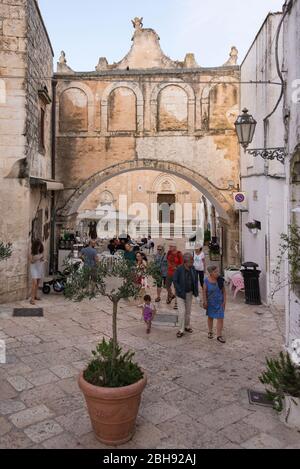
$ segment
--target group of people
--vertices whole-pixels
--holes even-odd
[[[206,310],[208,319],[208,338],[213,340],[214,336],[213,329],[214,320],[217,320],[217,340],[222,344],[227,343],[223,336],[224,316],[226,304],[226,293],[223,279],[220,275],[218,267],[214,266],[209,266],[206,268],[205,255],[201,246],[198,246],[193,253],[187,253],[183,255],[177,248],[175,244],[171,244],[167,254],[162,246],[158,246],[155,261],[161,273],[161,280],[157,282],[157,296],[155,303],[161,302],[161,294],[163,285],[167,290],[167,304],[171,304],[175,299],[174,309],[179,309],[179,330],[177,333],[177,338],[182,338],[185,333],[193,333],[191,326],[191,312],[193,297],[198,298],[200,288],[202,289],[203,307]],[[145,312],[144,319],[147,325],[147,334],[151,329],[151,321],[149,307],[153,312],[153,319],[156,313],[156,307],[151,302],[151,298],[148,294],[144,298],[145,303],[142,306]],[[206,278],[205,275],[207,269],[208,274]],[[174,292],[171,286],[174,286]]]
[[[176,243],[171,243],[167,253],[162,245],[158,246],[154,259],[161,277],[156,280],[157,296],[155,300],[156,305],[161,302],[161,295],[163,287],[167,289],[167,297],[166,301],[169,306],[174,299],[174,309],[179,309],[179,330],[176,337],[182,338],[185,333],[193,333],[191,326],[191,312],[193,297],[199,298],[200,287],[202,291],[203,307],[207,311],[208,322],[208,339],[214,339],[213,326],[215,320],[217,320],[217,340],[222,344],[227,343],[223,337],[224,315],[226,304],[226,292],[223,279],[220,275],[219,270],[216,266],[206,266],[205,255],[201,246],[196,247],[193,253],[182,254],[177,248]],[[144,320],[147,325],[147,333],[150,333],[151,325],[157,311],[156,307],[147,291],[149,287],[147,276],[147,266],[148,260],[145,253],[135,247],[129,235],[123,244],[124,258],[136,268],[136,280],[141,288],[141,297],[145,298],[141,306]],[[44,275],[44,247],[41,241],[37,240],[32,243],[30,259],[32,286],[30,303],[34,305],[36,300],[40,300],[38,293],[39,284]],[[96,249],[96,241],[91,239],[88,246],[81,250],[80,256],[86,266],[91,268],[95,267],[98,261],[98,253]],[[208,275],[204,277],[207,270]]]
[[[124,247],[128,244],[132,247],[134,251],[138,251],[142,248],[145,248],[149,250],[149,253],[154,250],[155,245],[151,237],[152,236],[144,237],[143,236],[139,242],[133,241],[130,235],[123,235],[118,238],[116,237],[110,240],[108,245],[107,247],[111,255],[113,255],[118,251],[126,251],[126,247]]]

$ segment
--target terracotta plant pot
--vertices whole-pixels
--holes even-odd
[[[141,395],[146,385],[147,381],[146,375],[138,382],[128,386],[117,388],[100,387],[89,384],[84,378],[82,372],[79,377],[78,384],[85,397],[92,425],[97,438],[101,442],[109,446],[119,445],[123,444],[131,439],[135,432],[135,425],[141,399]]]

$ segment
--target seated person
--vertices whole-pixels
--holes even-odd
[[[148,236],[148,238],[146,248],[149,249],[149,253],[150,253],[151,249],[153,253],[155,245],[152,239],[151,240],[151,236]]]
[[[144,236],[141,240],[141,245],[146,245],[148,241],[146,237],[145,238],[145,234]]]
[[[115,242],[113,239],[111,239],[107,247],[110,252],[111,255],[114,255],[116,251],[116,247]]]

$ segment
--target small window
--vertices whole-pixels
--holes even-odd
[[[40,148],[42,151],[45,150],[45,111],[42,107],[40,110],[40,137],[39,144]]]

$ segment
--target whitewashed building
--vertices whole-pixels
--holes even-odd
[[[272,297],[277,281],[273,272],[276,267],[281,233],[286,232],[287,222],[284,209],[288,195],[285,165],[276,160],[265,160],[260,156],[255,157],[245,152],[241,148],[241,188],[246,194],[248,210],[240,213],[241,227],[241,250],[243,262],[253,261],[257,263],[261,271],[260,284],[262,301],[266,304],[275,304],[283,309],[285,300],[284,289],[281,289]],[[283,100],[277,105],[282,92],[282,85],[277,73],[276,56],[282,65],[282,33],[276,38],[279,25],[282,19],[282,12],[276,12],[268,15],[253,42],[241,66],[241,109],[247,108],[257,122],[255,134],[249,148],[258,149],[280,147],[284,147]],[[251,230],[245,225],[257,221],[258,230]]]
[[[284,161],[262,159],[261,152],[255,157],[241,149],[241,188],[246,194],[248,204],[247,211],[240,213],[241,227],[242,261],[253,261],[258,263],[262,271],[260,283],[263,302],[286,311],[286,324],[285,339],[287,348],[292,349],[296,340],[300,340],[300,297],[299,270],[299,241],[297,250],[293,251],[292,261],[285,257],[281,258],[281,234],[290,235],[292,230],[300,228],[300,0],[287,0],[283,6],[282,12],[269,13],[241,65],[241,108],[247,108],[256,120],[257,125],[253,140],[248,149],[266,149],[279,148],[284,155]],[[255,221],[260,229],[251,231],[246,225]],[[274,272],[280,264],[280,274]]]
[[[284,48],[283,77],[285,81],[284,96],[283,106],[284,110],[283,116],[285,129],[285,146],[287,155],[286,162],[286,171],[289,189],[289,194],[287,208],[287,220],[289,226],[300,227],[300,0],[290,0],[285,4],[286,12],[283,24],[284,38],[283,44]],[[286,290],[286,311],[287,319],[286,323],[287,327],[286,334],[288,348],[292,348],[294,340],[300,339],[300,282],[291,282],[289,286]],[[293,261],[294,265],[298,265],[298,278],[300,265],[299,248],[298,249],[298,256],[295,255]],[[288,271],[285,275],[291,277],[291,267],[287,261],[286,266]]]

